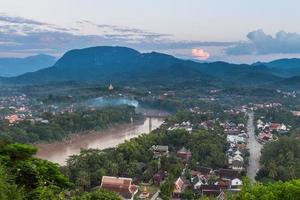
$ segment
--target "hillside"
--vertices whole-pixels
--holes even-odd
[[[95,47],[78,50],[71,50],[64,55],[55,63],[53,67],[46,68],[33,73],[29,73],[16,77],[8,79],[9,82],[18,83],[41,83],[67,81],[85,81],[108,82],[106,81],[115,82],[131,82],[139,80],[143,81],[153,78],[161,70],[165,71],[173,66],[180,65],[184,69],[190,68],[189,74],[198,74],[201,72],[197,70],[198,63],[182,60],[169,55],[154,52],[150,53],[141,53],[132,49],[124,47],[111,47],[103,46],[101,47]],[[182,71],[176,74],[176,71],[181,70],[177,66],[172,72],[172,78],[179,75],[183,75]],[[162,80],[165,81],[165,77],[161,77],[158,81]],[[165,74],[159,73],[160,76]]]
[[[239,65],[222,62],[204,63],[195,62],[190,60],[182,60],[169,55],[155,52],[149,53],[141,53],[133,49],[122,47],[99,46],[83,49],[71,50],[66,53],[51,67],[34,72],[3,80],[6,82],[15,83],[24,83],[28,84],[37,83],[60,82],[70,81],[99,82],[105,83],[109,82],[118,83],[124,83],[133,85],[146,84],[179,84],[185,82],[196,82],[203,85],[222,84],[257,85],[263,85],[275,83],[279,83],[285,79],[279,75],[276,70],[262,63],[253,65]]]
[[[293,59],[282,59],[276,60],[266,63],[262,63],[260,62],[252,64],[255,66],[259,65],[263,65],[267,67],[271,70],[274,75],[285,77],[289,77],[297,75],[299,76],[300,74],[300,59],[296,58],[291,58]]]

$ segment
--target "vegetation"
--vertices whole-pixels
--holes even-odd
[[[102,189],[98,189],[90,192],[86,192],[81,196],[77,197],[78,200],[122,200],[116,193],[112,192]]]
[[[172,180],[178,177],[182,171],[183,167],[182,162],[174,154],[178,150],[184,146],[192,151],[191,164],[192,168],[197,169],[197,168],[201,162],[201,166],[209,166],[214,168],[223,167],[226,165],[225,158],[225,139],[211,131],[200,131],[194,134],[190,134],[184,130],[168,131],[164,129],[159,129],[150,134],[141,136],[130,140],[120,145],[116,149],[96,150],[90,149],[81,151],[80,155],[75,155],[70,157],[67,162],[66,171],[70,178],[76,185],[81,190],[93,188],[98,185],[103,175],[133,177],[142,181],[149,181],[158,170],[160,169],[168,172],[168,177]],[[169,157],[163,157],[159,163],[159,160],[153,159],[153,155],[150,149],[153,145],[168,145],[171,153]],[[170,187],[167,185],[166,190]]]
[[[249,179],[245,179],[243,187],[241,191],[235,196],[229,198],[229,199],[236,200],[271,200],[269,199],[276,200],[294,200],[299,199],[300,195],[300,180],[294,180],[286,182],[279,182],[264,184],[260,183],[256,183],[254,184],[249,181]]]
[[[12,126],[6,121],[0,121],[0,139],[1,139],[13,142],[28,143],[32,143],[40,141],[51,141],[60,140],[66,137],[71,133],[82,132],[97,129],[97,130],[106,128],[110,125],[114,123],[130,122],[130,117],[136,117],[135,112],[133,107],[125,106],[119,107],[113,107],[105,108],[97,110],[89,110],[79,111],[54,115],[50,113],[44,113],[42,116],[43,119],[48,120],[48,123],[37,122],[33,122],[28,120],[20,122]]]
[[[263,182],[272,181],[286,181],[294,179],[300,178],[300,140],[292,137],[281,137],[278,141],[272,142],[265,145],[262,151],[261,163],[263,167],[262,168],[257,175],[256,179]]]
[[[1,175],[0,178],[0,193],[1,199],[44,199],[40,197],[45,196],[45,188],[48,195],[51,194],[55,196],[60,194],[60,192],[72,186],[72,184],[65,175],[62,174],[58,165],[51,163],[51,162],[32,157],[37,151],[37,149],[31,146],[23,144],[1,142],[0,147],[0,171]]]
[[[94,190],[89,192],[74,190],[74,183],[70,182],[67,176],[64,175],[58,165],[50,162],[33,157],[37,150],[36,148],[29,145],[14,143],[8,143],[1,140],[0,147],[0,200],[7,200],[62,200],[70,199],[75,200],[118,200],[121,198],[115,193],[101,189]]]

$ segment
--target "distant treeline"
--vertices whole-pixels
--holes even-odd
[[[10,125],[6,120],[0,121],[0,139],[13,142],[28,143],[34,143],[40,141],[53,141],[60,140],[66,137],[72,133],[81,132],[91,130],[99,130],[107,128],[111,124],[123,122],[130,122],[130,117],[138,117],[135,113],[134,107],[126,106],[122,106],[118,107],[110,107],[97,110],[88,110],[72,112],[54,115],[50,113],[44,113],[42,116],[43,119],[48,120],[48,123],[34,122],[35,121],[26,120],[13,125]]]

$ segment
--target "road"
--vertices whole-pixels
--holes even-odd
[[[262,145],[256,140],[255,135],[254,118],[254,114],[251,110],[248,114],[249,119],[248,120],[247,128],[249,137],[248,142],[248,146],[250,154],[249,160],[249,164],[247,170],[247,174],[251,179],[251,180],[255,181],[255,177],[258,170],[260,166],[259,163],[260,158],[261,154]]]

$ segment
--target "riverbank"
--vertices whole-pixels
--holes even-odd
[[[57,142],[45,144],[40,144],[34,145],[40,148],[36,156],[40,158],[48,160],[57,163],[61,165],[65,165],[66,159],[70,156],[79,154],[81,149],[93,148],[100,149],[115,147],[119,144],[125,141],[138,136],[144,133],[149,133],[153,130],[157,128],[163,123],[164,119],[162,118],[147,118],[143,121],[141,121],[134,123],[126,124],[122,124],[111,127],[105,130],[97,131],[89,131],[88,134],[75,134],[65,140]]]

